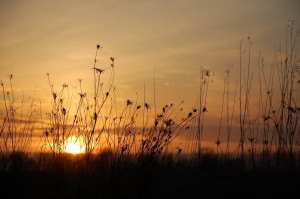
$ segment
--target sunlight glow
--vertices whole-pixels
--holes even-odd
[[[66,140],[66,150],[64,150],[68,153],[76,154],[83,153],[84,153],[85,149],[84,145],[81,138],[79,137],[72,136],[70,137]]]

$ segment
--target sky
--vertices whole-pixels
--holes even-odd
[[[220,100],[226,68],[231,65],[233,74],[231,78],[233,86],[238,77],[234,75],[238,72],[239,62],[239,46],[242,39],[246,47],[247,36],[251,36],[252,46],[252,59],[256,61],[259,53],[268,61],[277,47],[284,44],[287,21],[294,18],[299,28],[300,12],[300,2],[296,0],[248,0],[244,1],[232,0],[225,1],[183,0],[130,0],[126,1],[116,0],[103,1],[99,0],[82,1],[76,0],[51,1],[29,0],[18,0],[14,1],[0,0],[0,79],[7,88],[9,81],[9,75],[13,73],[13,83],[16,95],[35,96],[45,103],[51,94],[46,74],[49,73],[53,84],[58,90],[63,83],[78,87],[78,79],[82,79],[84,90],[89,93],[91,89],[93,74],[92,68],[97,44],[102,46],[98,57],[100,66],[104,68],[109,67],[111,57],[115,57],[115,83],[118,101],[122,104],[128,99],[136,100],[137,95],[140,104],[144,94],[144,84],[146,93],[146,101],[153,105],[154,81],[154,71],[155,75],[156,97],[157,107],[161,107],[166,104],[185,101],[185,108],[191,109],[194,105],[199,88],[199,72],[201,67],[211,70],[214,74],[213,81],[210,85],[208,96],[208,125],[212,130],[219,119],[221,107]],[[109,79],[106,75],[104,82]]]

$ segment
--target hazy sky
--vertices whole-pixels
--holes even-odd
[[[153,0],[149,1],[137,0],[120,1],[115,0],[99,1],[94,0],[84,1],[60,1],[22,0],[16,1],[0,0],[0,79],[7,85],[9,73],[14,75],[14,86],[17,91],[28,93],[34,93],[41,98],[46,94],[50,95],[46,73],[50,73],[53,83],[57,88],[65,82],[71,85],[78,85],[77,80],[81,77],[86,90],[91,85],[93,60],[97,43],[102,46],[99,59],[104,68],[108,67],[110,56],[115,57],[116,86],[119,100],[135,99],[138,92],[139,99],[143,99],[143,89],[145,81],[147,100],[152,101],[154,68],[156,67],[156,81],[158,105],[185,100],[188,107],[192,107],[198,90],[200,65],[214,72],[214,81],[210,89],[208,107],[211,118],[218,116],[221,108],[219,101],[215,101],[222,94],[224,73],[228,65],[233,65],[233,72],[238,70],[239,52],[239,42],[250,34],[253,44],[253,57],[255,61],[259,52],[266,57],[272,54],[276,46],[285,42],[285,29],[288,19],[300,20],[300,0],[287,0],[211,1],[192,0],[188,1],[180,0]],[[238,77],[232,77],[233,82]]]

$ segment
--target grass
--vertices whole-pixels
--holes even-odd
[[[207,102],[209,94],[209,86],[212,82],[213,72],[202,68],[200,69],[199,92],[194,105],[186,114],[182,109],[183,101],[177,104],[171,103],[160,108],[156,108],[155,93],[153,106],[144,99],[142,104],[138,104],[138,100],[127,99],[122,110],[117,107],[114,79],[115,58],[111,57],[109,68],[99,68],[97,57],[102,47],[97,44],[93,68],[93,96],[89,96],[81,88],[82,80],[79,80],[79,92],[73,93],[69,90],[69,85],[65,84],[58,91],[54,88],[49,74],[47,74],[51,96],[50,110],[46,114],[42,112],[42,104],[38,105],[38,101],[33,99],[28,108],[15,106],[15,99],[12,74],[9,78],[8,88],[1,81],[2,93],[0,139],[0,163],[1,187],[8,199],[24,196],[31,198],[96,198],[143,198],[172,197],[176,198],[211,197],[221,198],[232,197],[246,198],[283,196],[288,197],[300,197],[296,187],[299,176],[300,151],[299,104],[300,71],[296,48],[299,31],[294,30],[295,25],[293,20],[288,22],[285,54],[281,49],[277,49],[271,66],[266,69],[263,58],[259,55],[257,65],[252,62],[251,48],[252,44],[251,38],[247,37],[246,47],[240,41],[240,54],[239,77],[236,81],[234,90],[230,87],[232,80],[231,67],[226,68],[221,106],[219,126],[216,139],[216,153],[203,147],[205,116],[208,112]],[[233,121],[238,121],[239,133],[239,144],[235,151],[230,151]],[[258,76],[258,104],[256,113],[251,105],[253,76]],[[69,143],[78,141],[84,153],[75,155],[70,154],[67,150]],[[42,131],[38,147],[33,150],[32,140],[36,131]],[[173,146],[179,136],[187,137],[184,146]],[[108,75],[108,82],[103,82],[103,75]],[[238,106],[238,115],[234,112]]]

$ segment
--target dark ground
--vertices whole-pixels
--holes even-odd
[[[52,168],[41,171],[35,169],[0,172],[0,178],[1,184],[0,188],[1,194],[1,198],[106,198],[192,198],[300,198],[300,174],[299,169],[288,170],[278,169],[242,169],[234,163],[225,165],[214,162],[207,164],[192,165],[181,162],[178,163],[170,162],[166,164],[153,164],[145,163],[140,165],[130,164],[106,167],[100,166],[93,166],[92,171],[70,165],[63,169]]]

